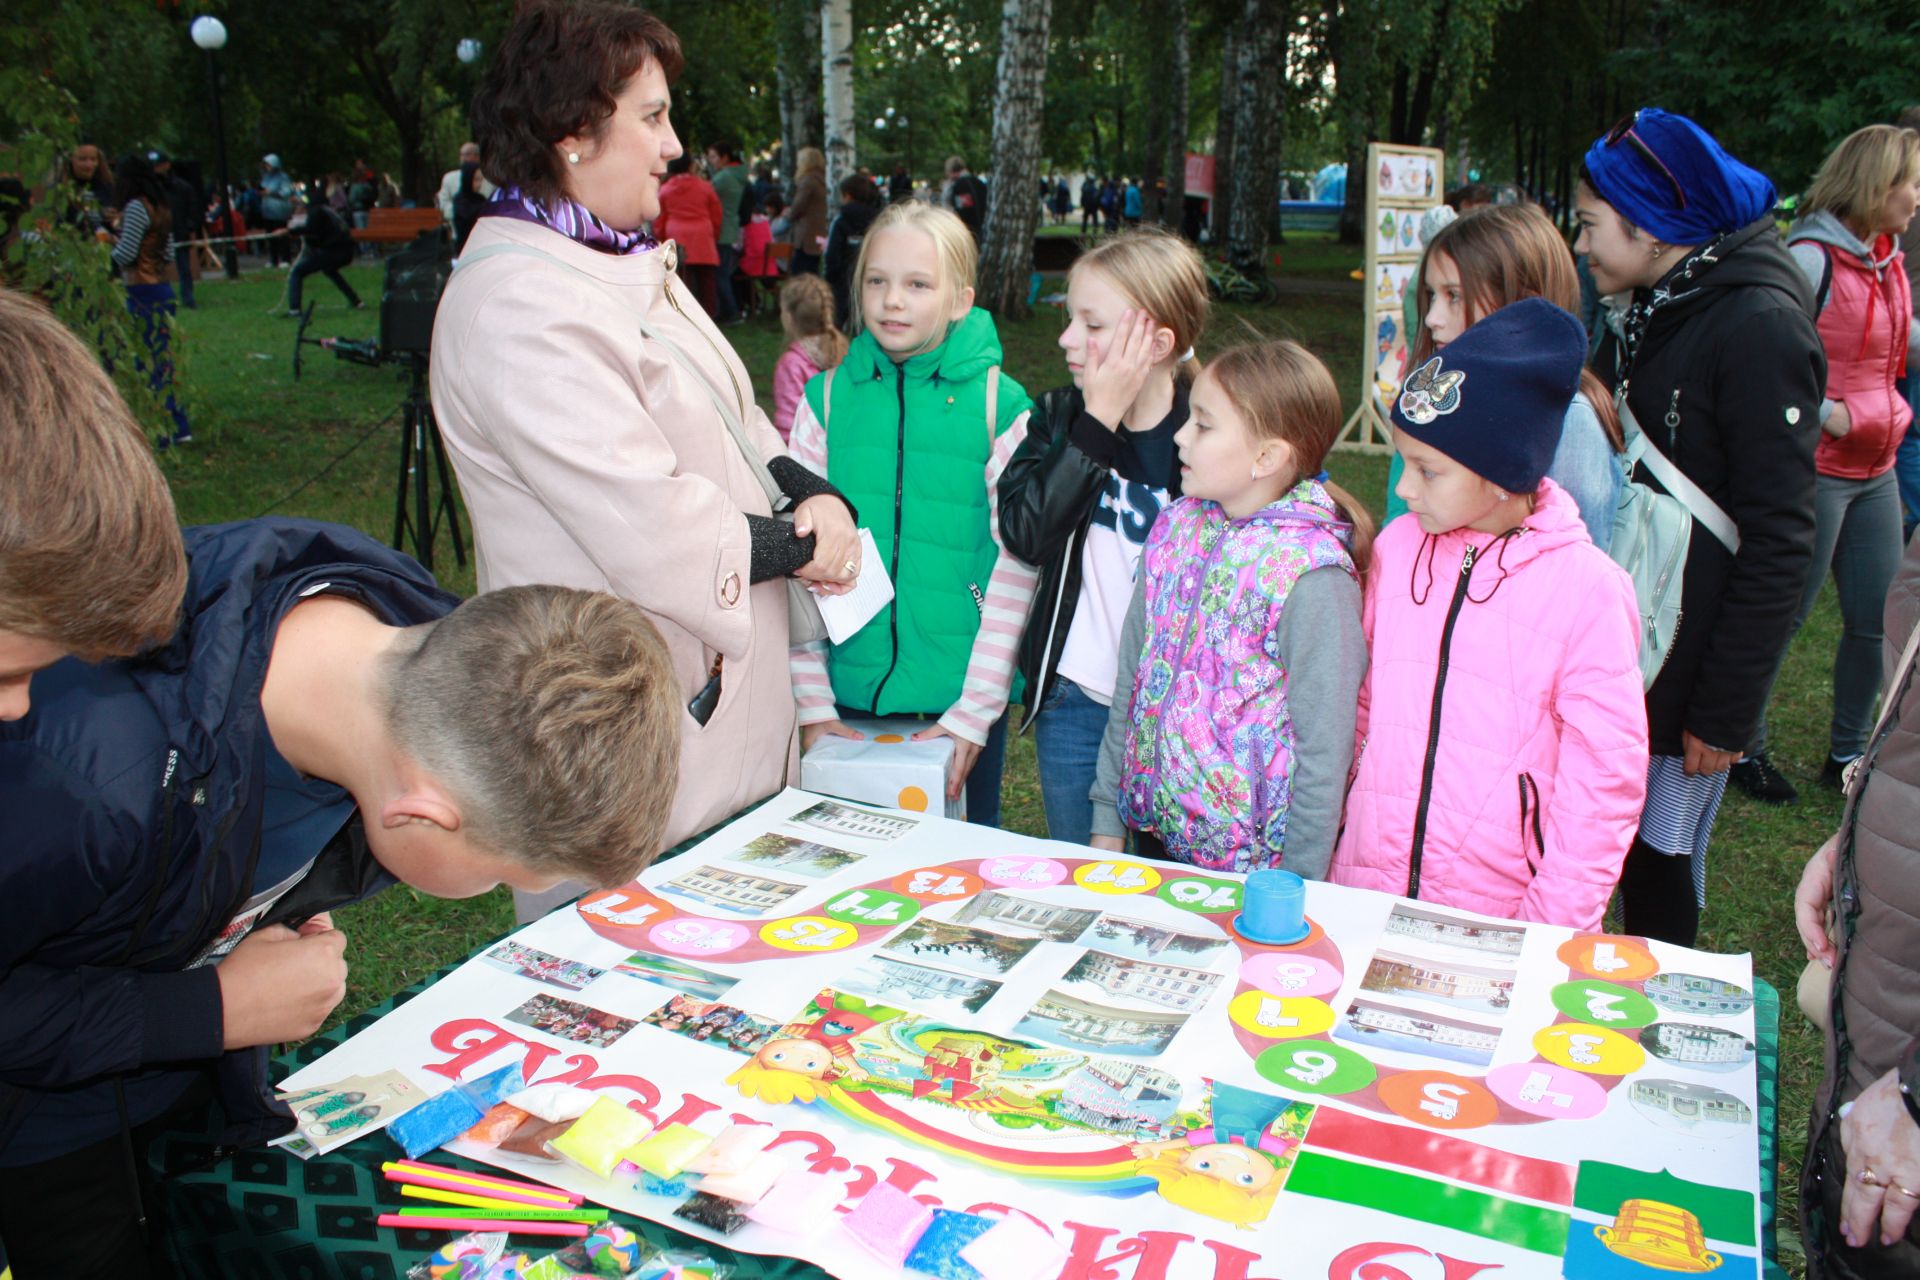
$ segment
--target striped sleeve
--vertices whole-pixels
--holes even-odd
[[[141,245],[151,225],[150,215],[144,200],[134,199],[129,201],[122,211],[120,231],[118,238],[111,252],[112,260],[122,268],[130,267],[138,258]]]
[[[797,403],[787,449],[792,457],[808,469],[823,478],[827,477],[828,466],[825,428],[814,415],[808,398],[803,393]]]
[[[1016,667],[1018,646],[1037,590],[1038,571],[1005,550],[1000,531],[998,507],[998,480],[1027,434],[1029,414],[1023,412],[995,443],[984,474],[989,500],[991,534],[999,553],[985,592],[980,626],[973,645],[960,698],[942,717],[939,725],[955,736],[983,746],[992,726],[1005,712]]]

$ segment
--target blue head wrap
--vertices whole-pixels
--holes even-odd
[[[1596,140],[1583,158],[1595,190],[1629,222],[1668,244],[1699,245],[1750,223],[1772,210],[1777,190],[1765,175],[1735,159],[1710,135],[1686,117],[1648,107]]]

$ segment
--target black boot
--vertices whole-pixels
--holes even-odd
[[[1790,805],[1797,802],[1799,794],[1794,785],[1776,768],[1766,752],[1761,751],[1731,765],[1730,780],[1750,797],[1764,803],[1776,805]]]
[[[1698,928],[1698,912],[1689,857],[1665,854],[1636,837],[1625,860],[1619,886],[1623,927],[1626,933],[1688,947],[1695,946]]]

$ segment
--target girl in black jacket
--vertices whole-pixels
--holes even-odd
[[[1586,155],[1577,197],[1580,240],[1599,291],[1620,303],[1595,357],[1596,370],[1660,450],[1729,517],[1738,530],[1737,552],[1728,549],[1696,516],[1683,574],[1683,619],[1669,656],[1647,696],[1652,758],[1646,807],[1621,880],[1625,931],[1692,946],[1704,900],[1705,852],[1730,769],[1755,739],[1774,667],[1784,649],[1811,556],[1814,527],[1814,448],[1826,368],[1807,282],[1783,246],[1771,217],[1776,193],[1768,178],[1741,163],[1689,119],[1648,107],[1623,120],[1594,143]],[[1644,465],[1635,478],[1658,489]]]

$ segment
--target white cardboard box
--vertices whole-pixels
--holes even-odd
[[[801,786],[806,790],[858,802],[922,812],[934,812],[951,819],[965,818],[964,796],[950,804],[944,802],[946,772],[954,749],[953,740],[944,736],[923,742],[912,741],[912,735],[931,727],[932,721],[883,720],[845,722],[866,736],[860,740],[823,736],[802,759]]]

